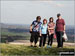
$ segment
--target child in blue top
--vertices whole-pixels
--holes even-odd
[[[40,28],[40,37],[41,35],[40,40],[39,47],[43,46],[44,48],[45,44],[47,35],[47,20],[45,19],[44,18],[43,23]]]

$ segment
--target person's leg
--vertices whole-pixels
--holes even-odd
[[[63,48],[63,43],[64,41],[62,37],[62,39],[62,46]]]
[[[43,46],[45,46],[47,34],[44,34],[43,39]]]
[[[39,35],[36,31],[35,35],[34,39],[35,37],[35,43],[34,44],[35,48],[38,40]]]
[[[49,35],[48,39],[48,43],[47,48],[51,48],[50,43],[51,45],[51,35]]]
[[[51,41],[50,46],[52,46],[53,40],[53,35],[55,34],[51,34]]]
[[[60,47],[60,36],[59,32],[56,32],[57,42],[58,43],[57,47]]]
[[[43,40],[42,42],[43,39],[43,36],[41,36],[40,39],[39,45],[41,48],[42,45]]]
[[[48,45],[50,45],[50,34],[48,37]]]
[[[62,32],[60,32],[60,40],[59,38],[60,45],[59,43],[60,46],[58,47],[62,47]]]
[[[31,34],[30,41],[30,45],[33,46],[32,44],[34,40],[34,37],[32,32]]]
[[[63,38],[62,35],[63,37],[63,32],[59,32],[59,47],[63,47]]]
[[[62,46],[60,47],[63,47],[63,41],[64,43],[63,37],[62,37],[64,34],[64,32],[62,32],[62,36],[61,35],[62,39]]]
[[[34,34],[34,46],[36,46],[36,31]]]

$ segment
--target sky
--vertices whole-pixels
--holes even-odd
[[[57,0],[59,1],[54,1],[50,0],[52,1],[1,1],[1,23],[16,24],[31,24],[33,20],[34,21],[35,20],[37,16],[41,16],[41,22],[44,18],[45,19],[49,20],[50,17],[53,17],[54,18],[54,22],[56,22],[57,16],[55,16],[59,13],[60,13],[62,17],[65,21],[66,25],[74,25],[74,1],[63,1],[65,0],[61,1]]]

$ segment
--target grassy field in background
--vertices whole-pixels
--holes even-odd
[[[1,35],[5,35],[12,36],[27,36],[31,34],[28,33],[24,33],[26,32],[22,33],[10,32],[6,31],[6,32],[1,31]]]
[[[63,48],[55,48],[57,47],[53,45],[53,47],[51,48],[46,48],[46,47],[44,48],[40,48],[36,47],[37,48],[28,46],[22,45],[18,45],[8,44],[2,43],[1,45],[0,43],[1,52],[1,56],[8,55],[58,55],[60,51],[61,52],[64,51],[62,52],[67,51],[74,51],[74,49],[75,47],[71,46],[72,47],[68,46],[67,46]]]
[[[2,30],[4,31],[1,31],[1,42],[3,43],[7,42],[5,41],[8,40],[8,37],[10,41],[11,39],[14,40],[25,40],[30,39],[30,33],[24,32],[20,33],[16,32],[12,32],[6,31]]]

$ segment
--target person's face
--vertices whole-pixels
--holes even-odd
[[[59,16],[58,19],[61,19],[61,16]]]
[[[48,22],[45,21],[42,23],[46,24]]]
[[[54,20],[50,19],[51,22]]]
[[[50,19],[50,22],[53,22],[53,19]]]
[[[39,22],[40,22],[40,19],[36,20]]]

